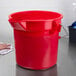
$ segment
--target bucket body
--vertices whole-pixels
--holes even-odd
[[[14,30],[15,43],[16,53],[16,58],[17,64],[23,67],[31,69],[35,69],[39,70],[42,69],[46,69],[50,67],[51,67],[56,64],[57,60],[57,56],[58,44],[58,33],[52,34],[53,35],[48,34],[50,35],[36,36],[28,36],[27,33],[26,33],[23,31]]]
[[[51,67],[55,65],[57,61],[58,44],[59,33],[61,28],[60,27],[62,26],[60,26],[62,15],[54,12],[44,11],[23,11],[25,12],[21,12],[15,13],[10,15],[9,20],[10,23],[14,29],[14,36],[15,42],[16,56],[16,60],[17,64],[21,66],[22,67],[30,69],[37,70],[46,69]],[[52,15],[53,15],[53,17],[48,17]]]

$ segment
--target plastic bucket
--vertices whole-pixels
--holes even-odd
[[[57,57],[58,43],[59,34],[61,27],[61,23],[62,15],[58,13],[49,11],[21,11],[23,12],[18,12],[14,13],[9,16],[9,21],[12,26],[14,30],[15,47],[16,51],[16,61],[19,66],[20,64],[20,66],[25,68],[37,70],[50,68],[51,67],[55,65],[57,61]]]

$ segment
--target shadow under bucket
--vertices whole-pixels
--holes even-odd
[[[14,30],[15,47],[16,51],[16,60],[17,64],[25,68],[36,70],[46,69],[55,65],[57,61],[57,57],[58,43],[59,33],[61,29],[61,25],[60,25],[61,23],[62,15],[58,13],[49,11],[21,11],[23,12],[18,12],[14,13],[9,16],[9,21],[12,26]]]

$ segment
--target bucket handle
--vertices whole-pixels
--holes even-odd
[[[53,30],[51,31],[56,32],[56,31],[59,32],[61,31],[61,27],[62,25],[61,24],[56,22],[57,21],[53,21],[53,24],[52,28]]]
[[[65,32],[66,35],[60,36],[59,35],[59,39],[63,38],[64,37],[69,36],[69,34],[66,29],[61,23],[57,23],[56,21],[53,22],[54,28],[53,26],[54,31],[60,32],[61,30],[61,26]]]
[[[65,33],[66,34],[60,37],[62,38],[69,37],[69,33],[65,27],[61,24],[60,24],[62,27]]]
[[[63,29],[65,33],[65,35],[61,36],[59,36],[59,39],[64,38],[69,36],[69,34],[64,26],[61,24],[58,25],[62,25],[61,26]]]

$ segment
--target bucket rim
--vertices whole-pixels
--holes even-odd
[[[33,21],[31,22],[40,21],[38,22],[43,21],[53,21],[58,20],[63,18],[63,15],[57,12],[50,11],[40,10],[28,10],[30,11],[25,11],[15,12],[9,15],[8,16],[9,20],[8,18],[8,21],[15,22],[23,22],[27,21],[25,22],[30,21],[30,22]],[[35,19],[37,20],[33,19],[34,20],[30,19],[26,20],[21,20],[17,21],[13,19],[14,20],[10,20],[14,17],[11,16],[13,15],[21,13],[25,13],[23,12],[27,13],[25,12],[44,12],[49,13],[47,12],[52,13],[54,13],[59,15],[61,16],[56,18],[50,19]]]

